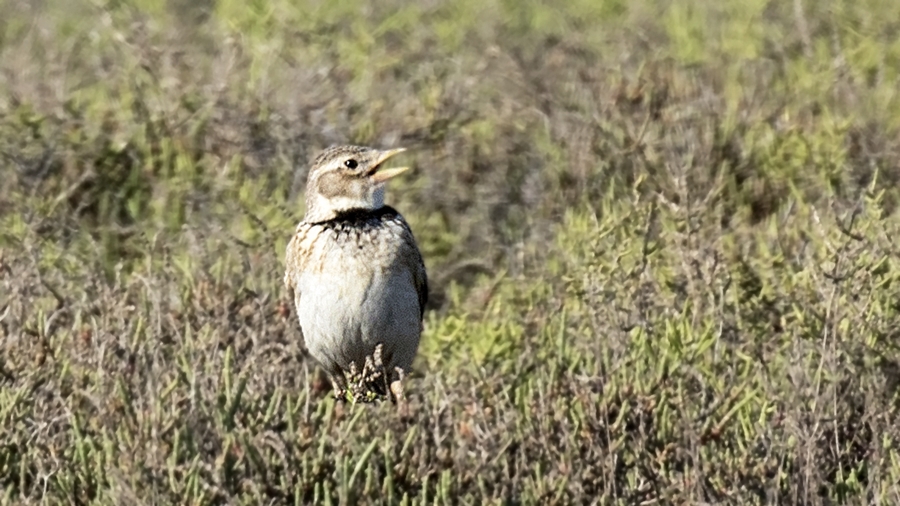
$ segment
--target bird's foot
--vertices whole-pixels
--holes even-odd
[[[408,420],[411,418],[410,413],[409,404],[406,399],[403,385],[403,381],[405,377],[404,371],[399,368],[395,368],[399,379],[396,379],[391,382],[389,387],[391,400],[397,407],[398,414],[402,420]]]
[[[395,403],[402,401],[405,401],[405,396],[402,378],[392,381],[390,385],[391,400]]]

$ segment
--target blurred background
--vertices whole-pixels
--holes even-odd
[[[740,0],[404,1],[172,0],[68,2],[0,0],[0,493],[5,502],[253,504],[312,503],[407,504],[738,503],[899,503],[900,269],[896,242],[900,144],[900,1]],[[432,287],[425,332],[410,387],[416,420],[401,422],[388,405],[334,405],[324,378],[306,354],[282,282],[284,248],[302,214],[308,160],[337,142],[410,149],[401,159],[414,168],[388,188],[387,201],[407,216],[424,255]]]

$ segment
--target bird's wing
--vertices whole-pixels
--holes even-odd
[[[309,232],[308,228],[302,222],[297,228],[293,236],[286,247],[285,256],[285,272],[283,280],[285,288],[295,304],[299,298],[299,288],[295,286],[295,278],[302,272],[308,256],[303,249],[304,236]]]
[[[301,296],[300,288],[295,285],[295,280],[302,271],[308,255],[304,254],[302,245],[304,236],[308,229],[301,224],[297,228],[293,236],[286,247],[285,258],[285,271],[283,282],[291,303],[292,310],[299,314],[299,308]],[[303,331],[302,325],[298,325],[296,328],[300,331],[301,342],[305,342],[305,337]]]
[[[409,226],[404,219],[404,243],[408,249],[408,254],[402,256],[408,263],[408,267],[413,275],[413,279],[417,291],[420,308],[420,319],[423,318],[425,309],[428,299],[428,284],[427,275],[422,255],[417,246],[412,232]]]
[[[294,290],[293,273],[295,270],[293,250],[294,250],[294,243],[297,236],[295,234],[288,243],[285,253],[285,271],[283,279],[284,286],[286,290],[293,300],[294,294]]]

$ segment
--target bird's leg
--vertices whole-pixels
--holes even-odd
[[[347,388],[346,379],[341,371],[339,371],[330,373],[330,378],[331,380],[335,398],[336,400],[345,401],[347,400]]]
[[[404,389],[402,384],[402,380],[398,379],[394,380],[390,383],[391,399],[392,401],[396,402],[405,400]]]
[[[391,395],[391,401],[398,405],[397,408],[400,415],[404,419],[409,417],[409,407],[405,397],[403,385],[403,381],[405,377],[405,373],[400,367],[395,367],[396,378],[392,380],[389,387]]]

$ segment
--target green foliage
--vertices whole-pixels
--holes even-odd
[[[900,49],[895,33],[900,4],[890,0],[803,2],[442,1],[438,2],[204,1],[0,2],[0,376],[0,502],[252,504],[765,503],[900,503],[900,347],[900,269],[896,260]],[[390,186],[387,199],[409,219],[427,262],[431,292],[419,357],[407,386],[412,417],[403,420],[389,403],[341,404],[330,398],[328,382],[304,349],[282,282],[284,248],[302,212],[306,160],[337,141],[408,147],[411,172]]]

